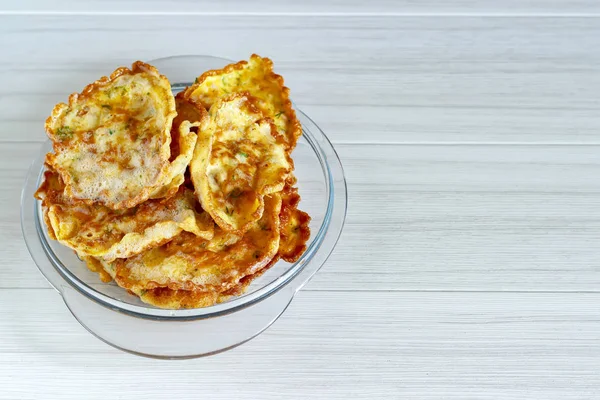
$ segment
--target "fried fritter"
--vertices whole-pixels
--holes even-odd
[[[264,117],[261,111],[256,107],[254,98],[245,93],[237,93],[215,102],[210,109],[208,118],[204,119],[199,128],[199,137],[190,166],[191,177],[202,206],[223,230],[243,233],[262,216],[265,195],[282,190],[285,180],[293,165],[270,119]]]
[[[242,237],[238,237],[214,251],[209,250],[210,241],[186,232],[181,233],[170,242],[127,259],[114,260],[115,280],[119,285],[136,293],[144,289],[153,289],[159,287],[167,287],[174,290],[196,290],[210,292],[222,292],[238,284],[243,277],[256,273],[270,262],[276,255],[279,243],[279,213],[281,209],[281,199],[278,193],[265,197],[265,211],[262,218],[249,230]],[[219,228],[217,228],[213,240],[220,240]]]
[[[110,78],[104,77],[88,86],[79,94],[71,94],[68,104],[60,103],[55,106],[45,125],[49,137],[52,141],[54,152],[47,155],[46,162],[60,174],[66,185],[66,193],[69,197],[81,200],[89,204],[98,203],[113,209],[121,209],[133,207],[150,198],[163,197],[176,191],[191,156],[197,136],[187,130],[184,134],[187,154],[182,147],[179,156],[170,164],[171,126],[176,113],[175,103],[168,80],[153,67],[138,60],[130,69],[123,67],[114,71]]]
[[[202,103],[207,109],[220,99],[234,93],[246,92],[257,98],[257,106],[265,115],[273,120],[278,132],[282,137],[288,152],[292,151],[301,134],[302,129],[289,98],[289,89],[285,87],[283,78],[273,72],[273,62],[269,59],[253,54],[248,61],[242,61],[227,66],[219,70],[211,70],[204,73],[197,78],[194,85],[186,89],[184,93],[185,98]]]
[[[195,197],[192,191],[182,188],[170,199],[150,200],[130,209],[117,211],[100,205],[88,205],[80,201],[72,199],[64,195],[64,184],[60,176],[52,171],[46,171],[44,182],[36,193],[37,198],[42,200],[43,211],[50,237],[73,249],[81,256],[90,256],[99,257],[109,261],[119,258],[130,257],[152,247],[166,243],[184,230],[205,239],[212,239],[214,231],[214,224],[207,213],[196,213],[195,208]]]

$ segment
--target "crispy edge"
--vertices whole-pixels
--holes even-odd
[[[49,205],[50,199],[48,198],[50,193],[50,184],[49,177],[54,173],[47,165],[47,169],[44,173],[44,179],[42,183],[39,187],[34,194],[34,198],[42,202],[42,208],[44,221],[46,226],[49,237],[54,240],[57,240],[57,237],[48,214]]]
[[[158,186],[154,186],[144,189],[148,191],[148,195],[147,199],[159,199],[163,198],[167,199],[175,195],[185,179],[184,175],[193,157],[198,137],[193,128],[197,127],[199,123],[192,123],[186,120],[181,123],[178,130],[179,154],[170,162],[162,172],[164,179],[167,179],[169,183],[163,182]]]
[[[113,279],[111,275],[104,267],[100,260],[90,256],[78,256],[86,265],[89,270],[98,274],[101,281],[105,283],[111,282]]]
[[[284,260],[291,263],[297,261],[307,248],[306,244],[310,237],[310,230],[309,225],[311,218],[307,213],[298,209],[297,207],[301,199],[297,188],[287,185],[282,192],[282,206],[280,214],[280,245],[278,255]],[[296,231],[297,237],[295,238],[291,237],[287,229],[294,220],[298,220],[298,226],[292,229]]]
[[[220,294],[216,292],[193,290],[189,291],[185,290],[175,290],[163,287],[151,289],[143,289],[132,293],[138,296],[143,302],[160,308],[171,309],[184,309],[208,307],[217,303]]]
[[[127,67],[120,67],[113,71],[109,77],[105,76],[85,86],[83,90],[79,93],[73,93],[69,96],[67,104],[62,102],[55,105],[50,115],[45,122],[45,129],[50,139],[52,140],[50,133],[53,133],[52,124],[60,115],[63,109],[73,107],[77,102],[81,98],[85,99],[93,93],[102,89],[110,84],[119,77],[126,75],[134,75],[139,73],[146,72],[160,79],[164,79],[169,82],[167,77],[160,74],[158,70],[152,65],[139,61],[135,61],[132,65],[131,69]],[[175,100],[169,96],[171,108],[175,110]],[[174,118],[176,115],[176,111],[168,114]]]

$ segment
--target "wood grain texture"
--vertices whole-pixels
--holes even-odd
[[[149,398],[278,399],[543,399],[556,400],[600,398],[600,322],[597,311],[600,292],[600,196],[599,117],[600,3],[595,1],[531,0],[399,1],[215,2],[140,0],[89,2],[28,0],[0,5],[0,176],[0,242],[0,399],[145,399]],[[348,182],[349,206],[346,227],[334,254],[275,325],[257,338],[236,349],[210,358],[180,362],[155,361],[124,354],[97,340],[77,323],[31,261],[21,236],[18,211],[20,192],[28,166],[45,137],[41,127],[53,104],[119,65],[177,54],[211,54],[240,60],[253,52],[272,57],[291,88],[294,102],[318,123],[335,144],[344,165]],[[311,186],[304,187],[304,201],[311,202]]]
[[[210,54],[241,60],[253,52],[272,57],[291,89],[294,101],[315,119],[335,143],[600,143],[599,129],[600,79],[597,69],[600,59],[600,25],[595,18],[576,18],[380,17],[252,17],[203,16],[175,18],[119,16],[65,18],[44,16],[28,17],[0,17],[0,43],[11,56],[0,59],[0,71],[8,76],[0,90],[0,128],[2,140],[41,140],[44,136],[40,126],[56,102],[64,101],[71,92],[80,91],[85,84],[135,59],[147,60],[178,54]]]
[[[195,398],[209,394],[212,399],[301,399],[312,398],[335,399],[359,398],[370,399],[408,398],[429,399],[571,399],[594,398],[598,395],[600,358],[597,306],[599,294],[400,293],[302,292],[282,318],[259,337],[239,348],[210,358],[176,362],[148,360],[121,353],[91,336],[71,317],[54,290],[38,290],[33,298],[30,290],[4,290],[0,294],[1,325],[0,398],[79,400],[84,392],[86,399],[126,398],[137,399],[152,397]],[[28,302],[13,302],[13,298],[29,298]]]

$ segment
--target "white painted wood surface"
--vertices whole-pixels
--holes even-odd
[[[234,399],[595,399],[600,397],[600,249],[600,73],[600,5],[594,1],[316,2],[253,2],[224,2],[207,5],[183,1],[61,2],[49,3],[31,0],[0,5],[0,185],[0,238],[3,258],[0,267],[0,399],[144,399],[157,397]],[[272,57],[291,88],[294,99],[330,136],[344,164],[348,181],[349,205],[346,228],[332,257],[274,326],[254,340],[229,352],[205,359],[174,362],[148,360],[121,353],[94,338],[75,321],[32,263],[20,234],[19,197],[27,167],[44,137],[42,125],[53,104],[119,64],[177,54],[212,54],[240,60],[253,52]]]
[[[425,0],[421,1],[405,0],[375,0],[371,1],[353,0],[307,0],[303,1],[285,0],[258,0],[250,2],[235,0],[226,0],[210,2],[187,0],[89,0],[84,2],[75,0],[60,0],[49,3],[43,0],[22,0],[1,5],[0,10],[14,15],[25,14],[88,13],[93,15],[123,13],[138,15],[159,13],[164,14],[223,14],[262,15],[266,14],[289,15],[319,15],[328,14],[340,16],[355,15],[442,15],[446,16],[463,15],[555,15],[564,16],[581,15],[588,16],[600,13],[600,6],[595,0],[574,0],[568,2],[564,0],[505,0],[501,1],[489,0]]]

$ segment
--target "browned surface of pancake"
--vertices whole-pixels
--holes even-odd
[[[302,132],[301,126],[292,107],[291,101],[289,97],[289,89],[284,84],[283,77],[273,72],[273,62],[269,59],[253,54],[248,61],[242,61],[228,65],[222,69],[207,71],[197,78],[194,85],[183,91],[186,98],[201,102],[208,109],[219,99],[233,93],[247,92],[258,99],[258,105],[265,115],[273,120],[279,132],[285,141],[288,152],[292,151]]]
[[[280,241],[278,255],[284,260],[291,263],[297,261],[306,249],[306,244],[310,237],[310,231],[309,224],[311,220],[310,216],[297,208],[300,201],[300,197],[297,188],[286,184],[282,193],[282,207],[280,215]]]

